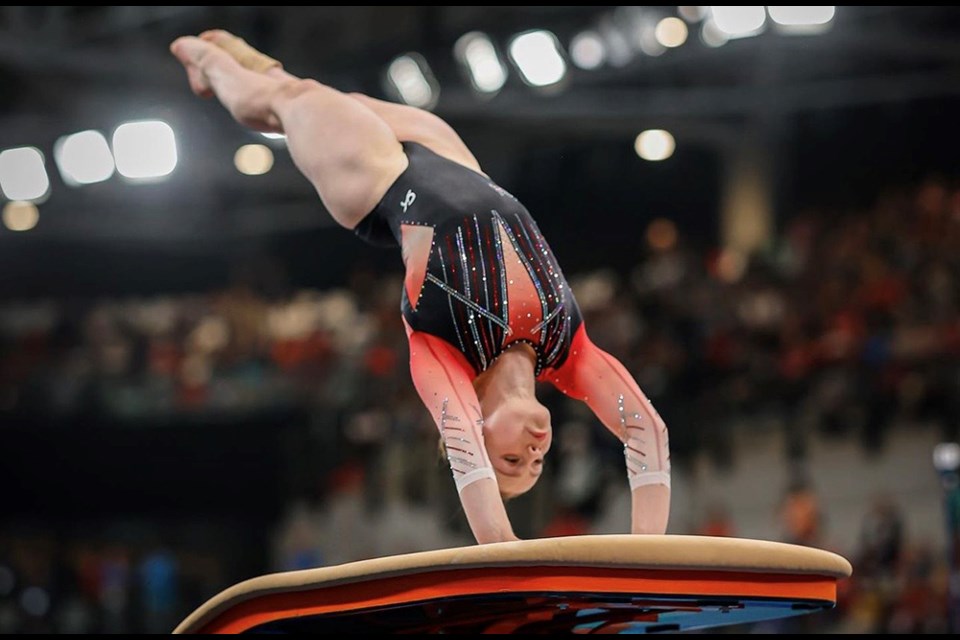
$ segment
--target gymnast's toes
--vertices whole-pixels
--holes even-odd
[[[221,29],[215,29],[202,32],[200,38],[217,46],[225,51],[246,68],[258,72],[265,72],[274,68],[282,68],[281,63],[251,46],[243,39]]]

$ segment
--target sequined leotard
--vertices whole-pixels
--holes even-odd
[[[571,339],[581,322],[580,311],[554,257],[529,213],[514,197],[481,174],[439,156],[423,146],[410,142],[404,144],[410,163],[408,169],[391,188],[373,215],[366,218],[356,230],[361,236],[374,241],[398,242],[403,248],[407,274],[402,300],[402,314],[410,328],[439,337],[459,348],[477,374],[487,369],[503,350],[518,341],[526,342],[537,352],[537,375],[545,368],[560,366],[568,355]]]
[[[589,404],[600,420],[624,442],[631,486],[655,483],[669,484],[669,463],[665,425],[621,364],[589,342],[577,303],[551,250],[525,206],[484,175],[441,156],[419,143],[402,143],[410,164],[367,217],[355,229],[356,235],[375,245],[400,245],[406,270],[401,308],[411,346],[411,370],[415,385],[442,433],[459,489],[482,477],[494,477],[482,440],[482,420],[471,380],[487,369],[504,350],[518,342],[528,343],[536,353],[536,377]]]

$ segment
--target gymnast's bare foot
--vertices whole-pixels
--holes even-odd
[[[282,64],[251,46],[243,39],[224,30],[217,29],[206,31],[200,34],[200,38],[216,45],[229,54],[244,67],[252,71],[269,74],[273,69],[282,70]]]
[[[214,93],[206,76],[201,69],[201,63],[209,51],[209,47],[203,46],[198,46],[197,39],[191,36],[187,36],[176,39],[170,46],[170,50],[186,69],[191,90],[197,95],[206,98],[213,97]]]
[[[203,97],[216,96],[238,122],[259,131],[282,133],[279,120],[270,108],[270,101],[283,84],[280,78],[270,77],[244,67],[231,55],[219,46],[199,37],[185,36],[177,39],[170,45],[170,51],[186,69],[191,90],[197,95]],[[273,68],[279,68],[278,62]]]

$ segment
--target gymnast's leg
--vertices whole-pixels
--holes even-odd
[[[260,72],[244,66],[228,52],[204,38],[186,36],[172,42],[171,51],[186,68],[192,90],[199,96],[215,96],[238,122],[252,129],[285,133],[291,155],[297,167],[313,184],[324,204],[336,221],[351,229],[374,208],[389,187],[407,166],[407,159],[396,136],[389,126],[367,106],[339,91],[316,81],[296,78],[279,70],[277,63]]]
[[[467,146],[451,126],[437,115],[423,109],[382,100],[360,93],[353,92],[345,94],[368,108],[388,125],[398,140],[418,142],[441,155],[481,173],[480,165]],[[252,47],[239,37],[222,30],[211,30],[201,34],[201,38],[216,45],[228,53],[244,67],[281,80],[301,80],[281,67],[281,63]]]

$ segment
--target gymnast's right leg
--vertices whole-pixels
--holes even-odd
[[[346,95],[367,107],[385,122],[399,141],[417,142],[426,146],[438,154],[482,173],[478,161],[454,129],[445,121],[434,113],[418,108],[377,99],[364,94],[351,92]],[[228,53],[244,67],[278,79],[295,80],[300,79],[283,69],[281,63],[247,44],[243,39],[223,30],[210,30],[201,34],[201,38],[216,45]]]
[[[313,184],[325,206],[337,222],[351,229],[374,208],[389,187],[407,166],[407,158],[396,136],[389,126],[368,107],[339,91],[313,80],[300,79],[283,72],[277,63],[259,71],[246,67],[221,47],[203,38],[188,36],[179,38],[171,44],[171,51],[187,70],[191,89],[199,96],[215,96],[238,122],[255,130],[285,132],[291,156],[298,168]]]

